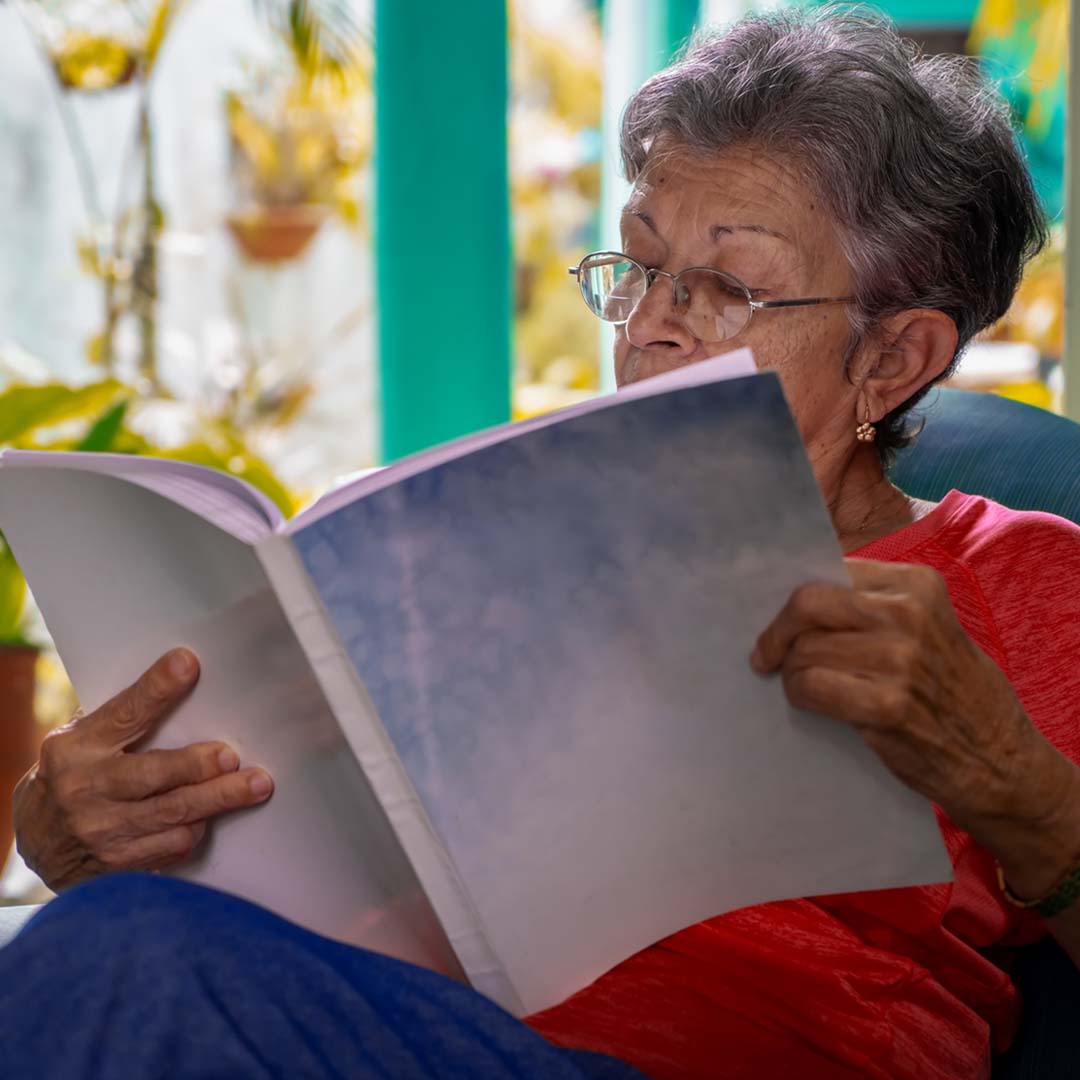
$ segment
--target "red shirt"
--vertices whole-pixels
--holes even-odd
[[[746,1078],[963,1080],[988,1076],[990,1056],[1010,1044],[1019,1018],[1020,1001],[1007,975],[978,950],[1029,943],[1045,932],[1038,918],[1008,905],[998,892],[993,859],[939,812],[939,822],[955,867],[953,884],[787,901],[743,909],[688,928],[640,952],[561,1005],[528,1019],[531,1026],[557,1044],[600,1051],[628,1061],[653,1078]],[[1050,515],[1011,511],[986,500],[952,492],[923,519],[856,552],[859,558],[927,564],[944,575],[955,610],[969,635],[1006,673],[1031,719],[1062,752],[1080,763],[1080,527]]]

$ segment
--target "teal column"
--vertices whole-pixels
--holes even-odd
[[[677,54],[692,34],[700,19],[700,0],[667,0],[665,26],[665,60],[669,60]]]
[[[507,143],[507,0],[471,0],[467,3],[428,3],[421,0],[375,0],[376,223],[375,242],[382,456],[386,462],[445,440],[509,419],[511,375],[511,264]]]

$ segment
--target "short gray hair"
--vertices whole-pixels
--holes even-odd
[[[680,60],[651,79],[630,99],[622,120],[621,149],[625,172],[632,182],[642,171],[657,138],[707,155],[740,144],[754,145],[794,163],[831,210],[856,282],[851,357],[863,335],[883,318],[909,308],[936,308],[952,318],[960,335],[957,354],[943,378],[951,374],[967,342],[1006,313],[1027,262],[1046,243],[1046,225],[1003,100],[970,59],[922,55],[886,22],[871,14],[829,7],[749,16],[726,30],[699,33]],[[878,447],[885,462],[912,438],[905,416],[929,388],[929,384],[878,423]]]

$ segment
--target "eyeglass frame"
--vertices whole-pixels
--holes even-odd
[[[684,274],[694,271],[705,271],[720,275],[742,290],[751,313],[744,324],[734,335],[717,340],[724,341],[733,340],[749,326],[755,311],[827,304],[856,302],[856,297],[820,297],[768,300],[754,300],[752,291],[744,282],[727,272],[714,267],[700,266],[687,267],[675,274],[656,268],[650,269],[624,252],[616,251],[596,251],[585,255],[576,267],[568,267],[568,273],[576,277],[583,301],[594,316],[611,325],[619,326],[627,324],[634,311],[625,319],[610,320],[597,313],[586,298],[581,276],[583,266],[587,260],[603,255],[614,256],[635,266],[644,274],[646,285],[642,301],[660,276],[668,278],[672,281],[672,304],[676,309],[679,305],[676,290],[679,278]]]

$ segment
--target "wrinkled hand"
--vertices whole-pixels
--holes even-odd
[[[956,823],[990,846],[1001,834],[995,823],[1010,819],[1036,820],[1063,797],[1057,786],[1074,783],[1073,770],[1033,726],[1002,671],[968,637],[955,615],[943,579],[930,568],[847,559],[853,585],[809,584],[795,591],[785,607],[760,637],[750,662],[760,673],[780,672],[788,699],[795,705],[851,724],[894,774],[910,787],[938,803]]]
[[[189,693],[198,678],[198,661],[188,650],[176,650],[160,659],[132,686],[91,714],[76,717],[44,738],[38,762],[21,781],[14,795],[17,848],[28,865],[55,891],[108,871],[162,869],[180,861],[192,853],[204,836],[207,821],[218,814],[264,802],[273,788],[269,776],[259,768],[240,771],[237,754],[222,742],[206,742],[175,750],[130,751]]]

